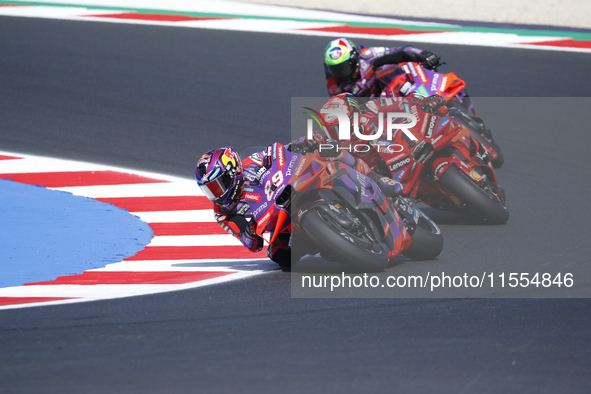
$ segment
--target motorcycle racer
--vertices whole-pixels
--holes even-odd
[[[367,47],[363,45],[356,46],[350,39],[340,38],[329,42],[325,50],[324,57],[324,66],[328,92],[331,97],[341,93],[348,92],[359,97],[374,97],[379,96],[379,87],[376,81],[376,72],[384,65],[406,62],[417,62],[430,69],[436,67],[439,63],[440,57],[430,52],[410,46],[388,48],[384,47]]]
[[[214,215],[216,220],[224,230],[241,241],[244,246],[253,252],[260,252],[265,244],[263,238],[256,234],[256,221],[251,220],[252,216],[249,205],[244,198],[244,187],[258,183],[259,178],[266,168],[271,163],[272,157],[267,154],[267,150],[254,153],[243,161],[233,147],[223,147],[206,152],[196,164],[195,173],[197,183],[207,198],[214,203]],[[372,175],[368,166],[345,151],[335,152],[328,155],[320,155],[317,149],[319,144],[325,142],[324,138],[315,131],[313,141],[302,138],[293,141],[285,147],[292,152],[302,154],[314,153],[321,160],[339,161],[366,175],[377,181],[387,195],[394,196],[402,191],[402,186],[398,183],[388,179],[380,180],[377,175]],[[281,233],[267,249],[267,255],[273,261],[284,267],[289,266],[291,262],[291,249],[289,245],[289,239]]]

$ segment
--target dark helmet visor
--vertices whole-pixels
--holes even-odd
[[[224,197],[228,190],[233,184],[234,177],[226,172],[223,172],[222,174],[213,180],[209,181],[206,183],[200,183],[199,185],[201,189],[209,200],[213,202],[218,203],[221,198]]]
[[[344,62],[339,64],[327,66],[331,75],[338,79],[345,79],[349,78],[353,75],[356,70],[356,67],[351,60]]]

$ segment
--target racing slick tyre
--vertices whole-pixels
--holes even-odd
[[[420,211],[420,216],[418,221],[412,228],[406,227],[411,237],[412,241],[411,245],[403,254],[413,260],[433,260],[440,254],[443,248],[443,237],[441,232],[437,225]]]
[[[445,188],[468,206],[470,210],[478,214],[492,224],[502,224],[506,223],[509,217],[509,212],[502,201],[493,194],[482,188],[471,180],[455,166],[451,166],[440,176],[440,182]]]
[[[320,248],[322,252],[335,256],[337,261],[362,270],[366,272],[372,272],[381,271],[388,265],[388,252],[383,246],[379,240],[374,239],[369,229],[357,228],[358,229],[346,228],[319,209],[311,209],[302,218],[300,222],[301,227],[310,239]]]

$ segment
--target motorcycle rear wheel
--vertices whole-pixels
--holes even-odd
[[[369,237],[361,237],[357,234],[353,234],[349,229],[345,229],[327,215],[316,209],[312,209],[301,218],[300,226],[307,235],[322,251],[335,256],[337,261],[362,270],[366,272],[371,272],[382,271],[388,265],[388,253],[384,248],[380,242]]]
[[[478,214],[492,224],[505,224],[509,218],[509,212],[503,203],[488,193],[454,166],[450,166],[441,176],[439,181],[446,189],[467,205],[470,209]]]

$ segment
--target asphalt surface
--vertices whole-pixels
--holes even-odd
[[[289,273],[276,271],[254,278],[186,291],[90,303],[0,311],[0,393],[63,392],[105,393],[264,392],[436,392],[440,393],[557,392],[587,392],[591,382],[590,300],[586,299],[558,299],[563,293],[557,288],[531,290],[528,299],[357,299],[291,298]],[[289,139],[290,97],[325,96],[321,59],[326,38],[116,24],[1,17],[0,22],[0,143],[3,150],[92,161],[192,178],[194,162],[208,149],[232,143],[237,149]],[[424,48],[441,55],[453,71],[466,80],[479,108],[505,154],[505,167],[496,172],[506,192],[511,216],[506,226],[491,226],[447,215],[437,216],[445,237],[444,252],[432,262],[403,262],[387,271],[396,275],[438,270],[453,273],[493,271],[576,271],[576,297],[590,296],[589,276],[584,274],[590,253],[587,149],[591,141],[585,116],[589,105],[591,56],[584,54],[423,44]],[[367,45],[396,45],[401,44],[366,40]]]

